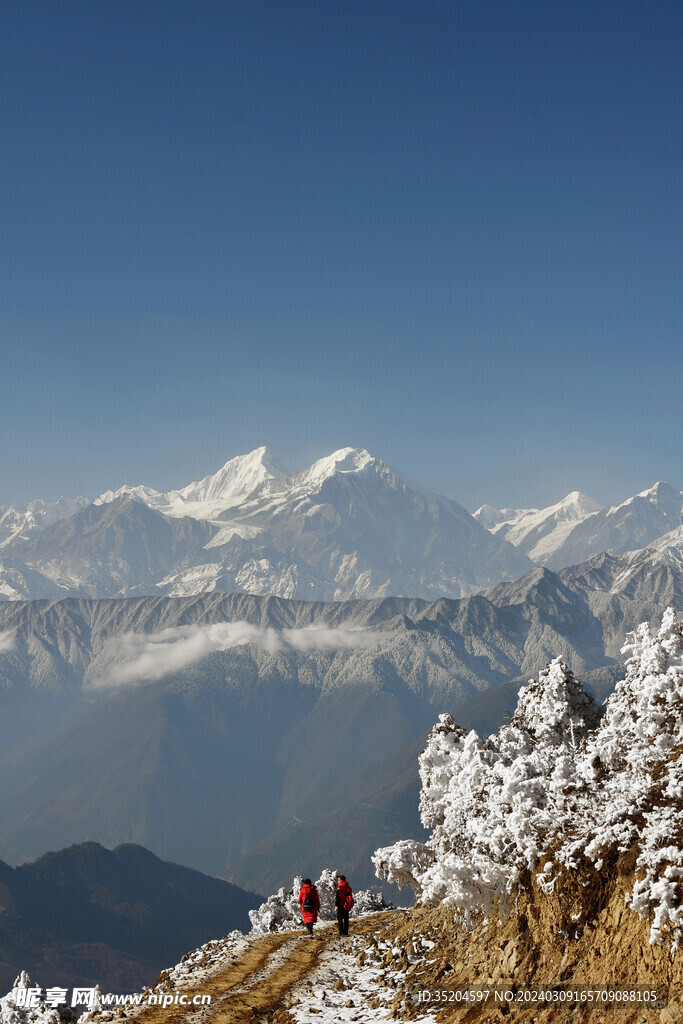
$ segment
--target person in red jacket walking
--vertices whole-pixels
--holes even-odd
[[[299,894],[298,900],[301,908],[303,921],[310,935],[312,935],[314,922],[316,923],[320,906],[319,896],[316,888],[309,877],[302,880],[302,887]]]
[[[335,907],[336,911],[339,935],[342,936],[348,936],[349,932],[349,913],[354,904],[354,902],[351,888],[347,882],[345,875],[339,876],[337,888],[335,895]]]

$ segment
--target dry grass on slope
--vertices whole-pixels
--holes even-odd
[[[418,906],[398,923],[389,924],[383,936],[408,951],[419,946],[422,938],[437,942],[420,962],[407,969],[410,990],[450,991],[459,987],[478,986],[506,989],[523,986],[546,990],[556,986],[608,987],[616,991],[636,986],[662,986],[668,990],[668,1006],[649,1009],[644,1003],[583,1005],[528,1003],[449,1004],[439,1010],[436,1002],[401,1011],[401,1017],[415,1017],[429,1008],[441,1021],[456,1024],[619,1024],[683,1024],[683,951],[672,956],[667,948],[649,945],[649,924],[626,905],[624,896],[633,889],[634,850],[605,865],[600,873],[592,869],[563,873],[550,897],[545,895],[531,878],[512,912],[501,922],[480,923],[470,934],[454,924],[450,909]]]

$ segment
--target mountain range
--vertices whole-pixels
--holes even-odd
[[[583,562],[603,552],[618,554],[645,547],[665,535],[673,532],[682,524],[683,494],[664,482],[658,482],[652,488],[645,490],[616,506],[602,508],[587,495],[574,491],[559,503],[544,509],[496,509],[484,504],[473,516],[495,536],[506,539],[537,564],[557,569]]]
[[[140,846],[122,845],[111,851],[91,842],[74,845],[14,868],[0,861],[0,991],[7,992],[22,969],[43,986],[101,986],[103,991],[128,992],[153,983],[163,966],[176,961],[186,950],[235,929],[249,930],[248,911],[261,904],[263,898],[179,865],[164,862]]]
[[[408,596],[458,596],[524,573],[532,565],[524,554],[486,530],[455,501],[415,490],[386,465],[361,449],[343,449],[295,474],[290,474],[263,448],[231,460],[215,474],[179,490],[161,493],[144,486],[124,487],[102,494],[90,504],[62,502],[45,508],[41,519],[31,507],[3,510],[8,529],[0,537],[0,594],[7,598],[51,598],[68,594],[92,597],[162,594],[181,596],[206,592],[246,592],[316,600],[333,600],[401,594]]]
[[[14,864],[75,842],[137,843],[163,857],[268,893],[298,872],[312,875],[340,859],[362,885],[373,882],[369,856],[375,847],[409,836],[418,837],[416,753],[437,716],[446,710],[465,726],[492,732],[515,705],[518,686],[559,653],[602,700],[618,677],[625,635],[641,621],[660,619],[663,606],[683,604],[683,529],[680,524],[682,494],[663,482],[607,510],[577,491],[545,510],[480,508],[473,516],[451,499],[431,494],[361,449],[343,449],[292,475],[263,448],[231,460],[214,475],[165,494],[142,485],[105,492],[94,500],[37,501],[0,510],[0,754],[0,819],[12,824],[0,834],[0,857]]]
[[[0,857],[14,863],[75,842],[139,843],[162,857],[225,877],[249,889],[270,892],[307,866],[311,874],[333,862],[348,867],[359,884],[373,883],[369,856],[375,847],[422,832],[417,815],[416,754],[437,715],[447,710],[465,726],[492,732],[515,705],[518,686],[559,653],[602,700],[618,676],[625,634],[645,619],[659,620],[663,605],[683,605],[683,565],[680,529],[636,553],[602,555],[558,572],[536,567],[521,578],[460,599],[391,598],[337,602],[307,602],[242,594],[0,603],[0,819],[12,824],[0,837]]]
[[[547,509],[496,509],[484,505],[471,516],[457,501],[431,493],[362,449],[344,448],[292,475],[263,447],[228,461],[218,472],[179,489],[162,493],[144,485],[118,487],[88,501],[83,497],[0,508],[0,598],[12,600],[73,596],[98,598],[149,595],[186,596],[209,592],[243,592],[319,601],[392,596],[458,598],[525,575],[535,564],[557,569],[577,564],[603,552],[615,555],[644,547],[680,526],[683,494],[663,482],[607,510],[577,491]]]

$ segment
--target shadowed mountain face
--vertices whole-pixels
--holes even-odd
[[[558,574],[538,568],[520,580],[468,598],[432,602],[395,598],[337,603],[307,603],[237,594],[93,601],[6,602],[0,606],[0,818],[12,824],[0,835],[0,856],[13,863],[74,842],[139,843],[172,860],[240,880],[253,888],[269,888],[301,870],[304,853],[317,867],[326,865],[331,843],[358,871],[357,884],[373,881],[367,852],[396,838],[421,834],[415,811],[416,757],[409,755],[441,712],[448,711],[465,724],[493,730],[513,705],[517,687],[559,653],[603,698],[613,683],[624,634],[644,618],[661,616],[660,601],[683,603],[683,570],[666,543],[646,555],[605,556]]]
[[[105,991],[129,992],[153,981],[161,968],[177,961],[184,952],[233,929],[248,930],[248,910],[259,905],[262,898],[232,885],[178,865],[165,863],[140,846],[124,845],[110,851],[93,842],[73,846],[14,869],[0,862],[0,990],[8,991],[20,970],[28,970],[33,980],[41,985],[92,986],[99,983]]]

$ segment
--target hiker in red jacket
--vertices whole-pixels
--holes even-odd
[[[318,913],[320,906],[319,896],[316,888],[310,878],[303,878],[302,885],[298,899],[302,912],[303,921],[310,935],[313,933],[313,924],[317,921]]]
[[[337,889],[335,895],[335,907],[336,911],[339,935],[342,936],[348,936],[349,932],[349,911],[353,907],[354,903],[351,887],[348,884],[344,875],[340,875],[338,881]]]

